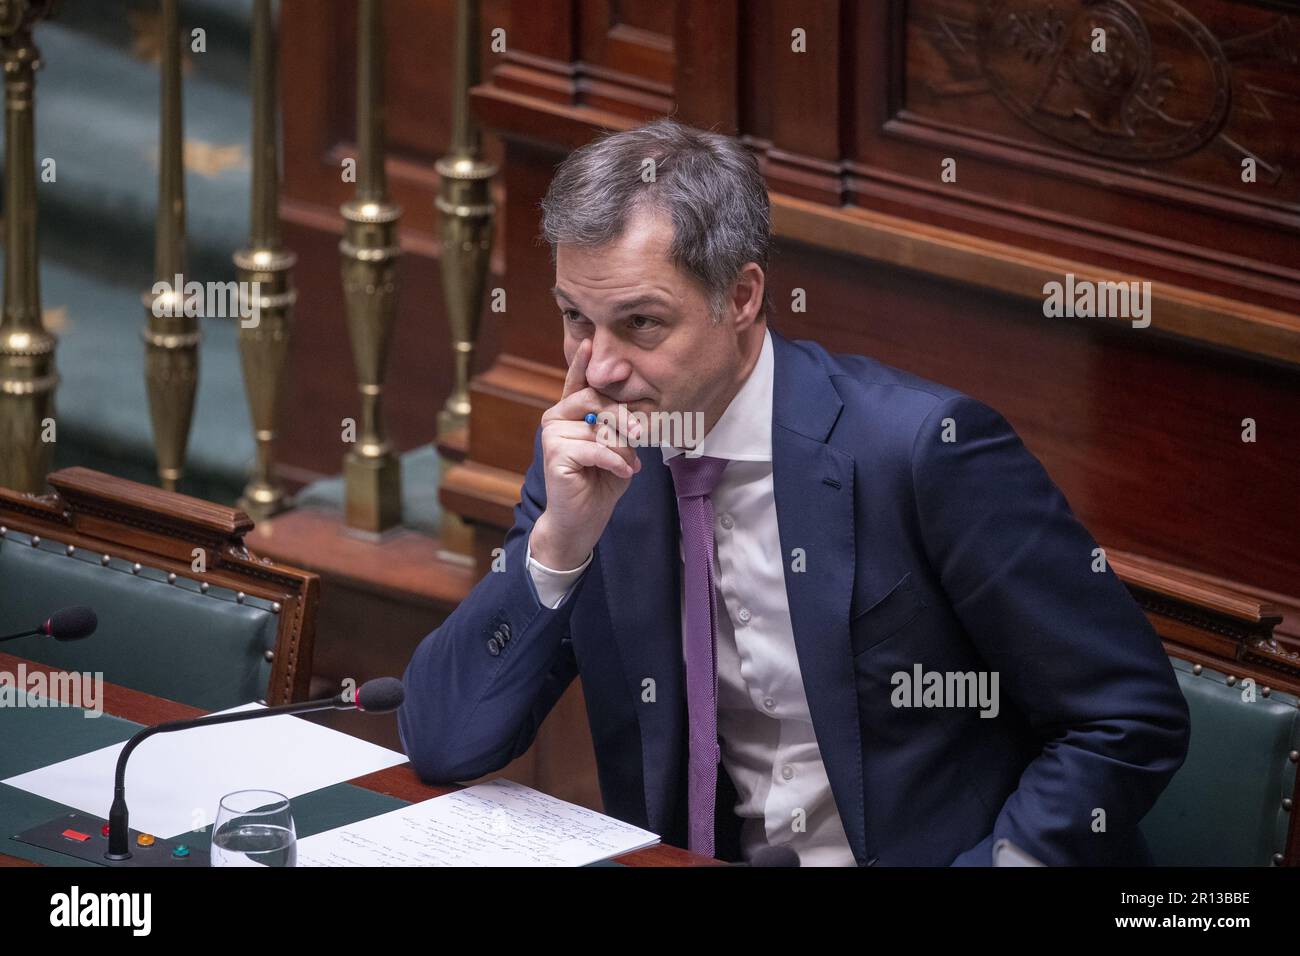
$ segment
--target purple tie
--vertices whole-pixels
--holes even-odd
[[[713,574],[714,540],[713,530],[714,512],[710,496],[726,466],[727,459],[680,454],[667,460],[674,480],[681,526],[684,561],[685,628],[684,639],[688,713],[688,772],[689,850],[711,857],[714,853],[717,766],[720,756],[717,733],[717,676],[716,657],[717,611]]]

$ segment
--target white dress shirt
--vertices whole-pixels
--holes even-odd
[[[737,790],[736,815],[742,819],[741,848],[747,860],[759,847],[786,843],[799,854],[802,865],[856,865],[837,810],[815,736],[794,643],[774,499],[771,445],[774,359],[770,333],[765,331],[760,357],[748,378],[701,444],[702,454],[730,460],[711,496],[715,515],[715,579],[720,610],[717,635],[718,717],[722,761]],[[533,559],[528,547],[528,566],[540,600],[548,607],[558,607],[593,559],[570,571],[551,570]],[[663,445],[663,464],[683,450]],[[685,630],[685,599],[681,605],[682,626]]]

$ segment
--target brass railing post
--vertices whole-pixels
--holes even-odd
[[[55,367],[56,337],[44,328],[41,313],[38,258],[34,126],[35,71],[42,65],[30,31],[39,20],[53,15],[57,8],[55,0],[0,0],[0,52],[5,74],[5,188],[4,203],[5,259],[3,314],[0,318],[0,486],[36,494],[44,491],[53,446],[49,430],[54,418],[54,396],[59,379]]]
[[[453,95],[454,114],[451,152],[435,164],[440,177],[440,193],[435,202],[441,221],[441,274],[451,336],[455,376],[452,391],[437,419],[438,446],[443,449],[452,435],[467,428],[470,413],[469,380],[479,329],[495,224],[495,208],[491,195],[491,180],[498,168],[480,157],[480,133],[470,111],[469,90],[478,81],[478,54],[479,14],[477,0],[457,0],[456,55]],[[439,536],[444,556],[466,558],[473,547],[469,528],[457,514],[443,510]],[[439,467],[442,475],[456,462],[440,454]]]
[[[240,507],[254,519],[268,518],[286,508],[285,492],[273,471],[273,453],[284,369],[289,352],[292,310],[296,295],[289,275],[297,256],[281,247],[278,200],[280,146],[277,119],[277,64],[276,31],[269,0],[256,0],[254,8],[252,84],[253,108],[253,138],[251,222],[249,245],[234,254],[241,289],[248,291],[253,316],[247,321],[241,318],[239,341],[245,388],[256,439],[257,455],[253,473],[240,501]]]
[[[382,0],[361,0],[359,9],[357,99],[357,133],[358,149],[355,198],[340,207],[346,226],[340,248],[348,324],[361,397],[361,422],[354,446],[345,456],[345,522],[351,528],[376,535],[398,524],[401,518],[401,481],[399,460],[386,436],[381,412],[385,370],[395,315],[396,262],[400,252],[396,231],[401,208],[388,200],[385,167]]]
[[[143,333],[145,344],[145,378],[161,487],[174,491],[182,475],[193,414],[198,378],[199,321],[197,315],[187,315],[184,272],[185,217],[181,72],[181,40],[178,15],[178,0],[162,0],[160,84],[159,195],[155,232],[155,287],[143,295],[147,323]]]

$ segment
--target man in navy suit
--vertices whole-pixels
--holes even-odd
[[[398,717],[403,745],[423,779],[442,782],[476,778],[501,768],[529,747],[548,712],[576,675],[582,678],[605,812],[660,834],[665,841],[728,859],[751,858],[766,846],[787,845],[808,865],[989,865],[994,841],[1004,838],[1047,865],[1125,865],[1151,862],[1137,825],[1182,763],[1188,740],[1188,710],[1157,636],[1044,470],[998,413],[970,397],[867,358],[835,354],[770,330],[765,278],[770,230],[767,191],[752,155],[733,140],[662,120],[588,144],[561,164],[543,204],[543,231],[554,251],[568,373],[562,399],[544,413],[502,558],[444,624],[421,643],[406,672],[407,699]],[[702,423],[694,444],[687,428],[647,436],[645,423],[692,421]]]

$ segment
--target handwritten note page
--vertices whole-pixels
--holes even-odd
[[[497,779],[302,839],[298,846],[298,866],[581,866],[659,843],[656,835],[600,813],[568,803],[505,779]]]

